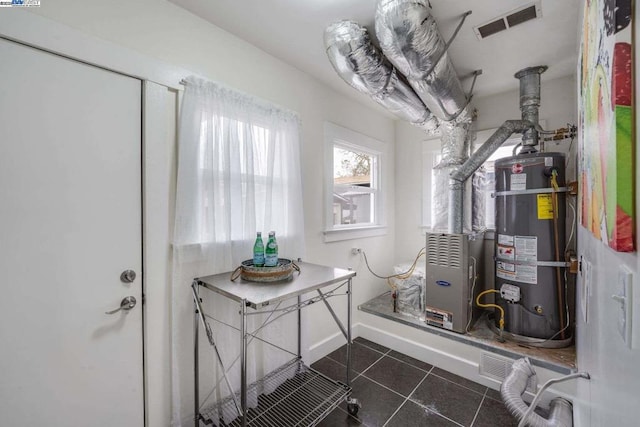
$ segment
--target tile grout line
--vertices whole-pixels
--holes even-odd
[[[382,354],[381,356],[372,363],[365,369],[360,373],[360,375],[364,375],[367,371],[371,369],[371,367],[377,363],[381,360],[386,356],[386,354]],[[369,379],[368,376],[367,378]]]
[[[409,395],[410,397],[416,390],[425,380],[428,377],[429,373],[426,373],[423,378],[414,388],[408,395],[405,399],[391,415],[387,420],[383,426],[383,427],[387,426],[387,425],[390,421],[400,410],[409,399]]]
[[[430,364],[428,364],[432,366],[428,370],[418,367],[410,363],[397,358],[389,354],[387,354],[388,357],[402,363],[422,371],[426,373],[430,373],[434,366]],[[422,363],[426,363],[428,362],[424,362]],[[420,361],[417,359],[416,359],[416,360]]]
[[[361,376],[368,370],[376,363],[386,356],[392,349],[389,349],[384,353],[381,352],[363,344],[355,342],[352,342],[352,345],[357,344],[367,348],[380,354],[380,357],[373,362],[365,369],[361,373],[354,370],[353,366],[350,369],[358,374],[350,381],[352,382]],[[346,365],[333,359],[327,355],[326,358],[346,368]],[[353,360],[352,363],[353,364]]]
[[[408,399],[409,400],[413,403],[421,407],[429,412],[439,416],[443,418],[460,427],[466,427],[454,420],[438,412],[432,410],[420,402],[413,400],[411,400],[410,395]],[[435,368],[436,367],[433,367],[427,376],[432,375],[433,375],[439,378],[442,378],[432,372]],[[422,380],[425,381],[426,377]]]
[[[360,345],[377,352],[379,353],[388,354],[388,353],[393,350],[389,348],[385,351],[384,352],[374,348],[364,343],[359,342],[354,339],[352,340],[352,344],[356,344]]]
[[[479,414],[481,408],[484,402],[485,398],[487,398],[486,394],[487,396],[488,389],[487,389],[484,394],[480,403],[478,407],[470,425],[470,427],[472,427],[476,421],[477,418]]]
[[[328,356],[325,356],[325,358],[345,368],[346,370],[346,365],[345,365],[340,362],[335,360]],[[352,366],[352,372],[356,373],[356,375],[351,379],[351,383],[352,382],[356,379],[362,375],[362,373],[355,371]]]
[[[466,389],[475,393],[483,396],[486,392],[486,390],[484,392],[480,392],[469,387],[463,385],[459,383],[441,376],[435,373],[431,372],[431,374],[441,379],[449,382]],[[484,386],[482,386],[486,389],[488,389],[488,387]],[[437,368],[440,369],[442,368]],[[444,371],[447,372],[449,371]],[[478,384],[480,383],[475,383]]]
[[[457,382],[441,376],[436,373],[432,372],[433,368],[443,369],[435,366],[436,365],[430,365],[432,366],[429,370],[425,370],[414,365],[394,357],[389,354],[393,349],[389,349],[384,353],[366,345],[367,344],[356,342],[353,343],[360,345],[389,357],[395,360],[415,368],[427,373],[437,376],[437,377],[452,383],[481,395],[484,395],[486,392],[480,392]],[[377,359],[372,365],[378,362],[381,359]],[[368,368],[361,373],[362,375]],[[422,363],[427,363],[426,361]]]
[[[352,381],[362,376],[383,387],[403,397],[403,395],[376,381],[371,378],[364,375],[375,363],[379,362],[382,358],[386,356],[426,373],[428,375],[433,375],[440,379],[448,382],[482,396],[484,397],[487,392],[488,388],[486,387],[483,393],[465,386],[456,382],[438,375],[432,372],[436,367],[432,365],[432,368],[428,371],[426,371],[413,365],[403,361],[395,358],[385,353],[377,352],[383,355],[371,364],[364,370],[358,373],[352,369],[352,371],[356,372],[357,374]],[[346,368],[346,365],[328,356],[324,357]]]
[[[405,404],[407,400],[415,404],[424,409],[430,413],[440,417],[460,427],[466,427],[454,420],[438,412],[433,411],[421,403],[417,401],[411,399],[410,397],[415,391],[420,384],[417,385],[411,393],[405,400],[400,407]],[[436,375],[429,372],[420,383],[424,382],[429,375]],[[386,422],[388,423],[391,418]],[[395,393],[398,394],[400,393]]]
[[[338,410],[344,414],[348,416],[346,417],[349,418],[359,422],[361,426],[368,427],[368,425],[364,423],[364,421],[350,414],[339,406],[338,406],[334,409]]]
[[[488,387],[485,387],[485,391],[482,393],[432,372],[436,368],[434,365],[427,371],[402,360],[396,358],[390,355],[392,349],[389,349],[384,353],[366,345],[366,344],[353,341],[352,345],[357,344],[381,355],[362,372],[358,373],[352,367],[352,371],[358,374],[350,381],[352,382],[362,376],[375,384],[405,399],[398,407],[385,423],[383,427],[387,425],[390,420],[398,413],[400,409],[408,400],[431,412],[428,408],[421,404],[409,398],[426,379],[429,375],[433,375],[438,378],[458,386],[482,396],[482,398],[469,427],[475,422],[488,391]],[[409,393],[407,397],[365,375],[366,372],[374,365],[384,358],[385,356],[426,373],[418,385]],[[459,426],[464,427],[459,423],[439,413],[435,412],[435,414]],[[346,368],[347,366],[327,355],[326,358]],[[351,416],[348,412],[347,415]]]
[[[363,346],[371,350],[393,359],[397,361],[427,373],[430,373],[434,366],[435,365],[429,364],[432,367],[427,370],[419,367],[395,357],[390,354],[393,350],[389,348],[386,352],[382,352],[371,347],[365,344],[354,341],[353,343]],[[328,356],[323,356],[333,361],[342,365],[343,366],[347,366],[340,362],[339,362],[327,355]],[[415,359],[423,363],[429,363],[420,361],[421,360]]]
[[[380,354],[381,356],[373,362],[356,377],[357,379],[357,377],[362,375],[374,365],[387,355],[391,350],[392,349],[387,349],[387,351],[383,353],[383,352],[374,349],[370,347],[365,344],[357,343],[359,342],[352,341],[352,345],[357,344],[362,346],[375,352]],[[353,361],[352,359],[352,363],[353,365]],[[353,371],[353,367],[352,365],[352,369]]]

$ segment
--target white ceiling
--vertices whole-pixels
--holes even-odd
[[[532,0],[430,0],[433,14],[444,39],[448,40],[465,11],[472,10],[449,51],[450,58],[458,74],[462,78],[478,68],[484,71],[475,84],[474,96],[479,97],[517,89],[519,83],[513,76],[516,71],[529,66],[548,65],[549,69],[542,77],[543,82],[575,73],[578,54],[578,15],[580,11],[580,0],[541,0],[542,18],[529,21],[479,41],[472,27],[484,24],[496,17],[533,2]],[[174,3],[318,79],[327,85],[348,96],[369,105],[375,104],[370,99],[350,87],[335,73],[325,53],[323,45],[323,32],[327,25],[340,19],[352,19],[367,27],[375,40],[374,17],[377,2],[373,0],[169,0]],[[462,80],[464,87],[469,91],[471,78]]]

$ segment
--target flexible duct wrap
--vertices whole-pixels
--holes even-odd
[[[440,119],[446,121],[456,120],[467,121],[468,117],[464,114],[468,101],[446,51],[445,44],[440,35],[434,19],[430,13],[427,0],[383,0],[378,3],[375,21],[376,34],[384,54],[391,62],[407,79],[417,94],[431,112]]]
[[[435,132],[438,127],[438,121],[418,97],[410,86],[401,79],[394,68],[388,63],[380,52],[371,42],[367,29],[352,21],[344,20],[332,24],[326,28],[324,35],[324,42],[327,54],[335,70],[345,82],[359,91],[368,95],[378,103],[400,118],[420,127],[429,133]]]
[[[507,408],[513,416],[520,420],[528,410],[527,404],[523,401],[522,396],[526,389],[529,378],[536,374],[527,358],[515,360],[510,373],[501,385],[501,396],[504,403]],[[534,427],[573,427],[572,405],[564,399],[557,398],[551,401],[549,416],[548,420],[533,412],[528,418],[527,425]]]
[[[449,122],[441,122],[440,130],[441,132],[441,153],[442,157],[438,166],[453,166],[462,164],[468,159],[470,142],[468,137],[471,124],[470,120],[469,122],[456,123],[451,121]]]
[[[378,3],[375,19],[375,30],[383,53],[372,45],[367,29],[352,21],[339,21],[326,28],[324,40],[327,54],[335,70],[349,85],[368,95],[397,116],[432,133],[439,127],[442,135],[442,160],[434,170],[434,217],[432,224],[436,229],[456,233],[471,231],[472,183],[464,183],[496,148],[514,132],[522,132],[532,126],[521,126],[522,121],[507,121],[469,160],[468,137],[471,121],[467,107],[468,100],[446,51],[447,47],[438,30],[427,0],[382,0]],[[479,192],[474,199],[478,214],[483,215]],[[480,217],[473,220],[474,229],[481,228],[485,223]],[[477,190],[482,187],[478,177]],[[407,79],[406,83],[396,69]]]

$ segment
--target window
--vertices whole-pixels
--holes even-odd
[[[325,241],[342,240],[383,234],[387,231],[384,226],[382,174],[386,144],[350,130],[326,122],[325,127],[325,155],[326,159],[325,200]]]
[[[521,137],[517,135],[508,140],[491,155],[484,164],[486,173],[485,178],[485,225],[487,229],[495,230],[495,198],[491,196],[495,191],[495,169],[494,167],[495,161],[513,155],[513,151],[516,145],[521,142]]]
[[[276,230],[281,253],[295,258],[304,254],[304,229],[302,203],[302,187],[299,148],[299,120],[297,114],[217,84],[190,77],[186,85],[180,131],[178,186],[176,193],[176,222],[174,246],[184,248],[190,255],[202,257],[205,252],[210,266],[221,271],[227,270],[250,256],[257,231],[265,232]]]
[[[255,224],[255,229],[265,232],[272,227],[276,227],[281,231],[284,227],[277,221],[266,222],[265,212],[275,212],[276,219],[285,215],[280,210],[280,202],[272,206],[267,197],[275,195],[280,200],[282,188],[287,186],[282,173],[278,173],[281,169],[278,158],[268,154],[275,149],[275,139],[272,135],[276,132],[268,128],[225,117],[216,118],[215,123],[222,141],[232,140],[233,144],[217,145],[213,149],[207,144],[200,145],[199,162],[201,176],[211,179],[212,191],[204,191],[199,195],[203,198],[199,204],[201,211],[199,215],[203,220],[198,222],[201,228],[198,233],[201,242],[219,242],[256,239],[253,232],[248,233],[244,224],[229,227],[227,215],[214,214],[222,208],[242,212],[242,217],[251,217]],[[200,137],[202,141],[207,141],[207,127],[202,127]]]
[[[433,167],[438,164],[440,157],[440,139],[424,141],[423,146],[423,228],[432,228],[434,223],[434,207],[432,201],[434,190],[432,187],[434,182],[433,171]],[[512,156],[514,147],[521,142],[521,135],[513,135],[511,138],[504,142],[502,146],[495,151],[483,165],[486,171],[485,190],[485,224],[487,229],[495,229],[495,199],[491,196],[495,189],[495,179],[494,164],[496,160],[507,157]],[[474,145],[477,148],[481,145],[493,134],[496,129],[479,131]]]

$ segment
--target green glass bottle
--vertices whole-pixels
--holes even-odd
[[[269,267],[278,266],[278,247],[277,242],[275,236],[275,231],[269,231],[269,238],[265,250],[265,257],[264,266]]]
[[[253,251],[253,265],[259,267],[264,266],[265,262],[265,249],[261,235],[261,232],[257,232],[257,236],[254,244]]]

